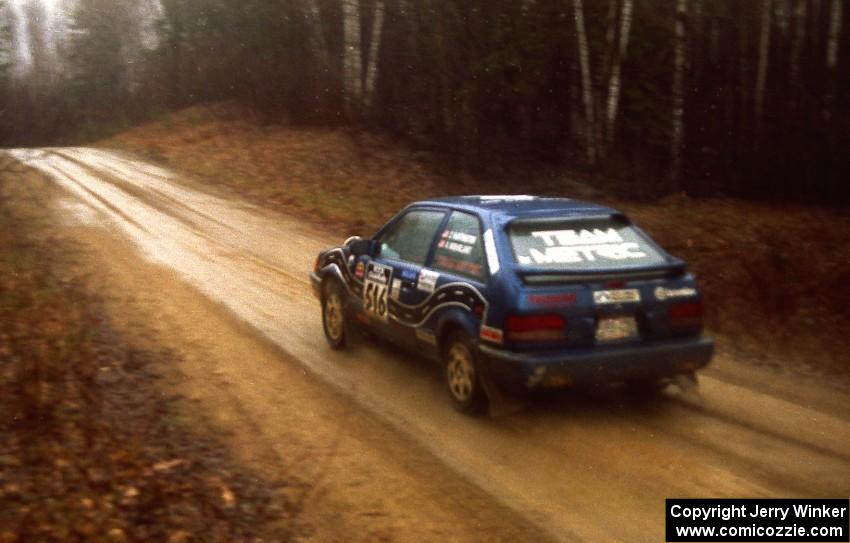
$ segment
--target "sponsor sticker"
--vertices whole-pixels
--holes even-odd
[[[437,272],[426,269],[422,269],[419,274],[417,282],[417,289],[421,291],[430,293],[435,291],[436,283],[441,274]]]
[[[363,261],[359,261],[356,265],[354,272],[355,277],[359,279],[363,279],[365,272],[365,266]]]
[[[370,262],[367,268],[367,281],[377,283],[383,285],[388,285],[392,272],[392,268],[384,265],[373,262]]]
[[[494,343],[501,344],[503,343],[503,331],[500,329],[484,325],[482,325],[480,329],[480,338]]]
[[[395,278],[392,281],[389,295],[392,300],[398,301],[400,293],[401,285],[401,279]]]
[[[594,303],[598,305],[627,303],[640,302],[641,299],[639,290],[635,289],[623,289],[621,290],[606,290],[594,291],[593,295]]]
[[[471,275],[475,277],[483,277],[483,270],[482,265],[477,263],[459,260],[443,255],[437,255],[436,262],[436,266],[446,271],[454,271],[460,273]]]
[[[689,297],[696,296],[698,291],[694,288],[686,287],[675,289],[670,289],[659,286],[654,291],[655,298],[660,301],[674,298]]]
[[[517,255],[518,263],[523,264],[564,264],[588,262],[594,262],[598,260],[610,260],[617,261],[646,258],[647,254],[642,251],[638,243],[625,241],[616,228],[596,229],[575,229],[540,231],[531,232],[531,236],[542,242],[542,247],[529,247],[527,255]]]
[[[501,202],[524,201],[529,201],[537,199],[535,196],[527,195],[487,195],[479,197],[482,203],[497,203]]]
[[[449,240],[456,241],[462,243],[471,245],[477,243],[477,237],[474,235],[462,232],[457,231],[445,230],[442,234],[442,238]]]

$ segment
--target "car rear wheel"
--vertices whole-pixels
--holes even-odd
[[[324,333],[329,345],[333,349],[340,349],[344,347],[346,342],[346,328],[345,315],[344,294],[340,285],[337,281],[332,280],[325,283],[323,288],[322,307],[322,317]]]
[[[481,412],[487,407],[487,397],[481,382],[479,371],[479,365],[475,349],[467,335],[456,331],[448,337],[443,347],[444,375],[447,390],[454,407],[459,411],[466,414],[476,414]]]

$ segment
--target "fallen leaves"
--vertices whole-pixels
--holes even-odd
[[[153,471],[160,472],[164,472],[169,471],[177,467],[182,465],[185,461],[184,459],[174,459],[170,460],[164,461],[156,463],[152,467]]]
[[[163,399],[155,369],[158,364],[173,364],[172,353],[140,351],[132,347],[112,328],[109,317],[82,280],[66,277],[68,265],[61,244],[32,243],[33,224],[41,224],[37,209],[8,211],[0,194],[0,370],[0,410],[6,415],[0,425],[0,543],[24,541],[188,541],[192,540],[253,541],[260,539],[287,539],[297,519],[273,480],[265,483],[228,458],[224,448],[210,438],[180,424],[175,398]],[[0,184],[0,192],[10,186]]]

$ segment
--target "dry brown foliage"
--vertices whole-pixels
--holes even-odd
[[[39,227],[39,216],[22,214],[20,205],[13,207],[0,189],[0,438],[0,542],[33,541],[248,541],[289,539],[296,523],[297,505],[281,497],[279,482],[261,480],[229,459],[226,450],[214,439],[190,428],[180,419],[174,398],[164,397],[156,371],[157,365],[174,362],[172,353],[141,351],[131,346],[114,330],[98,299],[87,288],[83,278],[68,275],[70,253]],[[11,181],[5,178],[0,179],[1,190]]]

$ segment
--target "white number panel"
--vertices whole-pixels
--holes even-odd
[[[391,282],[392,272],[392,268],[378,263],[370,262],[367,267],[363,291],[363,301],[364,311],[368,314],[375,316],[383,320],[387,320],[388,316],[388,312],[387,297]]]

